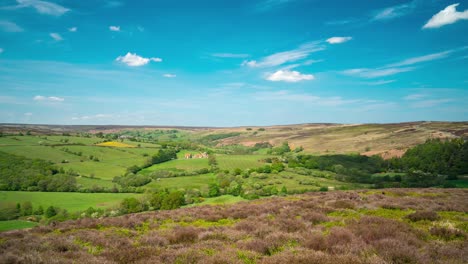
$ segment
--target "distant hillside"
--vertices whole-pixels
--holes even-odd
[[[226,145],[239,144],[247,146],[251,146],[261,142],[268,142],[274,145],[279,145],[287,140],[293,149],[302,145],[306,153],[324,154],[331,153],[360,153],[366,155],[380,154],[385,158],[402,155],[408,148],[422,143],[431,138],[443,138],[468,137],[468,122],[410,122],[406,123],[380,124],[307,124],[255,127],[233,127],[229,128],[199,127],[155,126],[116,126],[112,125],[94,126],[29,125],[13,124],[0,124],[0,132],[7,133],[29,132],[40,134],[55,134],[81,132],[100,133],[116,133],[126,130],[164,130],[173,129],[182,130],[189,133],[191,139],[208,138],[217,138],[207,136],[211,135],[232,133],[232,136],[216,141],[217,145]]]

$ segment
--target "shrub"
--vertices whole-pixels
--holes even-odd
[[[58,214],[57,213],[56,207],[55,209],[53,206],[50,206],[46,209],[45,214],[45,216],[48,218],[50,218]]]
[[[198,234],[199,232],[196,228],[188,226],[190,227],[176,227],[169,238],[169,242],[172,244],[183,243],[190,243],[195,242],[198,238]]]
[[[440,218],[438,214],[436,212],[432,211],[417,211],[417,212],[410,214],[406,217],[410,220],[414,222],[424,220],[434,221],[439,219]]]
[[[431,227],[429,231],[431,235],[439,237],[445,240],[462,239],[464,239],[466,236],[463,231],[460,230],[455,228],[445,227]]]
[[[350,201],[344,200],[338,200],[332,204],[333,207],[339,209],[354,209],[355,207],[354,203]]]

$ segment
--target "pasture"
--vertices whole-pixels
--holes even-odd
[[[103,139],[68,136],[7,136],[5,137],[0,137],[0,150],[9,153],[35,159],[43,159],[53,162],[58,168],[62,167],[67,171],[71,169],[80,175],[89,176],[102,179],[109,180],[116,176],[120,176],[125,173],[127,168],[133,165],[142,166],[150,156],[154,154],[158,151],[158,145],[149,143],[140,143],[127,141],[121,142],[113,142],[99,143]],[[137,147],[139,143],[142,147]]]
[[[63,209],[67,209],[69,212],[73,212],[85,210],[90,207],[99,208],[111,208],[118,205],[124,198],[141,196],[140,194],[126,193],[87,193],[53,192],[32,192],[10,191],[0,191],[0,208],[2,203],[20,203],[30,201],[35,209],[36,208],[41,205],[44,209],[50,206],[58,207]]]
[[[38,223],[34,222],[19,220],[9,220],[7,221],[0,221],[0,232],[12,230],[23,229],[27,228],[31,228],[38,225]]]
[[[210,173],[211,174],[207,174],[192,176],[186,176],[167,178],[161,178],[158,180],[154,180],[145,186],[145,188],[152,189],[186,189],[184,190],[191,189],[199,189],[208,188],[209,184],[215,182],[216,178],[214,174]]]

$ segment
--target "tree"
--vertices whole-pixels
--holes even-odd
[[[210,197],[214,197],[219,196],[220,192],[219,185],[215,183],[211,183],[210,185],[209,183],[209,189],[208,196]]]
[[[283,185],[281,191],[280,190],[280,195],[284,195],[282,196],[287,195],[288,191],[287,193],[287,190],[286,186]]]
[[[184,197],[184,193],[183,193],[179,191],[174,191],[170,193],[169,193],[164,199],[161,206],[161,209],[166,210],[174,209],[178,208],[183,205],[185,200]]]
[[[58,214],[57,213],[56,207],[55,209],[53,206],[50,206],[46,209],[45,214],[45,216],[48,218],[50,218]]]
[[[208,160],[208,162],[209,166],[214,167],[218,165],[215,155],[209,155]]]
[[[37,210],[34,211],[34,214],[37,215],[43,215],[44,214],[44,210],[42,206],[39,206]]]
[[[32,203],[29,201],[25,201],[24,203],[23,201],[21,208],[22,206],[22,215],[24,216],[28,216],[33,214],[33,210]]]
[[[149,202],[151,206],[154,210],[158,210],[161,209],[162,205],[164,200],[167,195],[167,192],[164,191],[151,194],[149,201]]]
[[[131,197],[123,199],[120,205],[120,211],[124,214],[131,213],[135,213],[143,211],[143,207],[139,200],[133,197]]]

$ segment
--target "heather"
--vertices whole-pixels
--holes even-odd
[[[326,192],[318,192],[282,197],[274,197],[222,206],[203,206],[124,215],[99,219],[86,218],[33,228],[29,230],[4,232],[0,234],[0,263],[131,263],[431,263],[466,263],[468,259],[467,233],[468,229],[468,191],[461,189],[428,189],[392,189]]]

